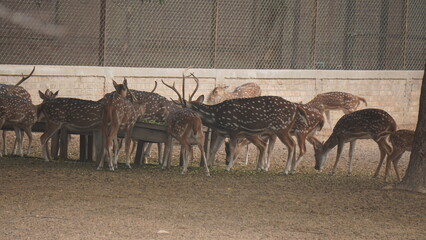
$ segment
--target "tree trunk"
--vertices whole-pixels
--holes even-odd
[[[400,189],[418,192],[426,193],[426,64],[425,66],[425,71],[423,76],[419,108],[418,120],[416,128],[413,146],[409,164],[405,175],[401,183],[396,186],[397,189]]]

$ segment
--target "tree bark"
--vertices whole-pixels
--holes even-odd
[[[422,82],[418,120],[416,128],[413,146],[409,164],[405,175],[401,183],[397,184],[396,188],[404,190],[426,193],[426,63],[425,65],[425,70]]]

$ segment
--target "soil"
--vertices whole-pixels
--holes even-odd
[[[325,171],[320,173],[314,170],[313,148],[308,144],[307,153],[296,174],[287,176],[282,173],[287,152],[281,145],[277,145],[273,154],[271,171],[261,172],[254,170],[254,147],[250,148],[251,152],[250,163],[246,166],[239,161],[230,172],[226,172],[223,151],[218,155],[218,165],[211,169],[211,177],[206,176],[203,168],[198,168],[198,161],[194,162],[186,175],[181,175],[175,158],[173,168],[162,171],[153,158],[149,160],[153,163],[126,170],[122,164],[117,171],[97,171],[95,163],[84,163],[73,160],[45,162],[41,157],[37,135],[31,157],[0,157],[0,239],[426,239],[426,195],[402,191],[386,190],[387,184],[383,180],[383,167],[379,178],[372,178],[378,163],[379,152],[376,144],[370,140],[359,141],[356,148],[352,176],[346,176],[346,168],[348,151],[346,146],[336,175],[332,176],[328,174],[334,162],[335,150],[330,153]],[[399,164],[402,177],[408,163],[410,153],[405,153]],[[70,159],[77,158],[77,143],[73,144],[74,153],[70,154]],[[328,132],[318,137],[325,141]],[[392,170],[391,181],[395,183],[395,175]]]

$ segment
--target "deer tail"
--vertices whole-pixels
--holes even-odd
[[[359,97],[357,98],[364,103],[367,108],[367,102],[365,98]]]
[[[392,133],[392,131],[385,131],[379,134],[378,135],[376,141],[378,142],[383,140],[384,138],[385,146],[385,150],[388,155],[390,155],[390,154],[393,150],[392,144],[390,144],[390,137]]]
[[[306,112],[304,108],[298,105],[296,105],[296,114],[298,114],[298,115],[306,125],[309,125],[308,117]]]

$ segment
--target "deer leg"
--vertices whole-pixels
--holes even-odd
[[[348,166],[347,175],[350,176],[352,171],[352,167],[353,153],[355,149],[356,141],[355,139],[354,141],[350,142],[349,155],[349,159]]]
[[[402,156],[404,152],[405,151],[401,151],[398,149],[394,149],[394,150],[391,155],[388,156],[386,164],[385,175],[385,182],[387,182],[387,178],[388,179],[391,166],[391,162],[393,164],[396,175],[398,181],[401,181],[400,176],[398,171],[397,166],[399,160]]]
[[[165,147],[163,157],[162,165],[162,169],[168,168],[169,166],[169,161],[171,161],[171,159],[169,159],[171,150],[172,141],[172,137],[170,135],[165,142]]]
[[[189,143],[185,142],[186,143],[183,143],[181,152],[183,152],[183,166],[181,174],[185,174],[187,171],[188,166],[191,158],[192,152],[192,147]]]
[[[379,164],[374,175],[374,177],[376,177],[378,176],[382,165],[385,157],[387,156],[385,155],[391,155],[392,148],[386,143],[386,140],[382,140],[378,142],[377,142],[380,152],[380,157]]]
[[[161,165],[161,160],[164,153],[163,148],[164,150],[164,144],[162,143],[157,143],[158,160],[158,161]]]
[[[289,174],[291,165],[293,165],[293,163],[291,162],[295,161],[294,156],[295,143],[291,136],[289,135],[288,131],[284,131],[286,132],[277,133],[278,138],[282,141],[283,144],[287,147],[288,151],[288,157],[286,165],[284,169],[284,174],[287,175]]]
[[[59,124],[52,122],[47,122],[46,124],[46,128],[45,132],[41,135],[40,139],[42,148],[43,155],[45,159],[45,161],[50,161],[51,159],[48,149],[48,145],[47,143],[50,138],[61,128],[61,124]]]
[[[203,134],[198,134],[198,141],[197,145],[201,153],[201,159],[204,163],[204,165],[206,169],[206,175],[209,176],[210,176],[210,172],[209,169],[207,162],[207,160],[204,149],[204,138]]]
[[[330,111],[328,110],[324,110],[324,113],[326,117],[327,121],[329,124],[331,131],[333,128],[332,122],[331,120]]]
[[[303,158],[303,157],[306,152],[306,140],[305,142],[306,137],[305,135],[299,134],[296,137],[299,148],[299,155],[296,161],[295,165],[294,172],[296,171],[298,165]]]
[[[228,171],[230,171],[232,168],[234,164],[234,153],[237,143],[238,139],[235,137],[231,136],[229,140],[229,146],[230,154],[227,160],[229,163],[226,169]]]
[[[245,161],[244,162],[246,166],[248,165],[249,153],[249,144],[247,144],[246,147]]]
[[[6,155],[7,155],[7,141],[6,143],[7,134],[6,130],[4,130],[2,131],[3,143],[3,154]],[[2,154],[0,151],[0,156],[1,158]]]
[[[398,182],[402,181],[401,180],[399,173],[398,168],[397,166],[399,161],[402,156],[403,152],[391,162],[393,162],[393,164],[394,168]]]
[[[277,137],[278,136],[274,135],[269,137],[268,142],[267,156],[266,161],[264,168],[265,171],[268,171],[270,166],[270,159],[272,155],[272,153]]]
[[[340,159],[341,154],[344,146],[344,143],[343,142],[339,142],[338,145],[336,158],[335,163],[331,172],[330,171],[330,175],[334,175],[336,171],[337,165]]]
[[[253,143],[258,149],[259,151],[259,155],[257,167],[257,170],[265,170],[264,166],[265,166],[264,160],[265,162],[265,158],[266,150],[265,152],[266,146],[266,144],[260,137],[256,136],[251,136],[246,138]]]
[[[18,150],[18,155],[21,157],[23,157],[23,137],[21,133],[22,132],[19,127],[14,127],[15,135],[16,135],[15,146],[17,141],[18,145],[17,148]]]
[[[28,145],[27,151],[26,152],[26,156],[29,156],[30,154],[31,146],[33,138],[32,135],[31,127],[27,127],[23,129],[26,134],[27,135],[29,140]],[[22,138],[23,140],[23,137]]]
[[[208,160],[209,167],[212,167],[214,165],[215,161],[215,156],[217,152],[223,143],[225,138],[225,137],[218,135],[217,135],[213,141],[211,146],[211,150],[209,155]]]
[[[127,166],[130,170],[131,169],[130,160],[131,160],[130,151],[130,146],[132,141],[131,136],[132,129],[130,129],[126,131],[125,138],[124,137],[125,145],[126,161],[126,168]]]
[[[143,156],[143,162],[146,163],[147,163],[147,158],[150,157],[151,151],[152,143],[148,143],[147,146],[144,151]]]

